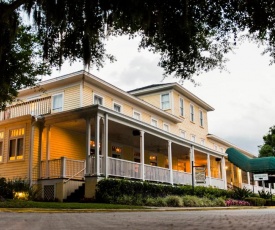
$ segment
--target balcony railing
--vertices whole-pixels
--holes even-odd
[[[47,97],[41,98],[33,100],[26,102],[24,102],[9,106],[7,106],[6,110],[0,112],[0,120],[4,120],[21,116],[27,115],[29,114],[35,116],[41,115],[48,114],[51,112],[51,95]]]

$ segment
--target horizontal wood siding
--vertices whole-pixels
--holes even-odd
[[[92,90],[89,86],[85,85],[84,84],[83,91],[83,106],[87,106],[92,105],[93,100],[92,97]]]
[[[76,85],[69,88],[66,88],[64,91],[64,111],[79,108],[80,106],[80,85]]]
[[[51,131],[50,140],[50,159],[58,159],[64,156],[65,157],[72,159],[76,159],[83,160],[86,158],[85,153],[85,134],[55,127],[52,127],[50,133]]]
[[[33,139],[33,143],[32,164],[32,180],[37,180],[39,178],[40,166],[40,152],[41,148],[39,140],[39,133],[40,135],[39,127],[35,126],[34,129]]]

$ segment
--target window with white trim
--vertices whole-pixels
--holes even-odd
[[[23,159],[24,141],[24,136],[25,132],[24,128],[20,128],[16,129],[10,130],[9,144],[9,160],[18,160]]]
[[[165,123],[163,125],[163,130],[168,132],[169,130],[169,125]]]
[[[164,110],[170,109],[171,108],[170,101],[170,97],[169,93],[164,93],[166,94],[162,94],[161,97],[161,108]]]
[[[196,141],[196,136],[195,135],[191,135],[191,141],[194,142]]]
[[[103,105],[103,97],[100,96],[95,94],[94,97],[94,104]]]
[[[152,118],[151,121],[151,125],[157,127],[158,127],[158,121],[156,119]]]
[[[214,144],[214,150],[217,151],[218,150],[218,146]]]
[[[222,152],[223,154],[224,150],[223,148],[222,148],[220,148],[220,152]]]
[[[139,120],[141,120],[141,113],[140,113],[136,111],[134,111],[133,114],[133,118]]]
[[[193,122],[194,122],[194,107],[191,103],[190,105],[190,121]]]
[[[59,112],[63,111],[63,93],[58,93],[60,94],[56,94],[52,96],[52,111],[55,112]]]
[[[2,132],[4,131],[0,132],[0,162],[4,161],[3,160],[3,146],[4,136],[4,132]]]
[[[205,146],[203,145],[205,145],[205,140],[203,139],[201,139],[201,145]]]
[[[186,132],[182,130],[180,130],[180,137],[185,139],[186,135]]]
[[[180,116],[184,116],[184,102],[183,98],[180,98],[179,104],[180,110]]]
[[[120,105],[116,103],[114,103],[113,107],[114,105],[114,110],[117,112],[121,113],[121,105]]]
[[[203,128],[204,124],[203,114],[202,110],[199,111],[200,117],[200,126],[202,126]]]

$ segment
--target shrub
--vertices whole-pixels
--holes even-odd
[[[183,202],[181,198],[182,197],[171,195],[166,197],[165,196],[165,201],[167,205],[167,206],[172,207],[179,207],[183,206]]]
[[[182,197],[183,202],[183,206],[190,207],[198,207],[199,205],[199,198],[196,196],[187,195]]]
[[[226,206],[249,206],[250,204],[250,202],[242,200],[238,200],[230,199],[225,201]]]
[[[251,204],[249,205],[256,206],[264,206],[266,204],[266,200],[262,198],[254,197],[251,197],[244,199]]]
[[[214,199],[213,200],[212,202],[214,207],[222,207],[226,206],[226,203],[224,199],[225,198],[219,197]]]
[[[260,190],[262,191],[258,191],[259,197],[265,199],[271,199],[272,195],[273,194],[269,192],[264,190]]]
[[[252,191],[244,187],[245,188],[242,188],[234,187],[233,191],[233,195],[232,193],[234,199],[241,200],[243,200],[248,197],[251,197],[253,193],[252,192]]]

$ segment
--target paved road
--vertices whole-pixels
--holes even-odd
[[[232,229],[237,230],[254,229],[252,230],[275,229],[275,209],[247,209],[243,210],[219,210],[197,211],[175,211],[127,212],[110,212],[88,213],[16,213],[0,212],[0,230],[56,230],[54,229],[62,230],[80,230],[84,229],[95,230],[131,230],[140,230],[148,229],[157,230],[159,229],[164,230],[168,229],[174,230],[181,229],[179,230],[223,229],[221,230]]]

